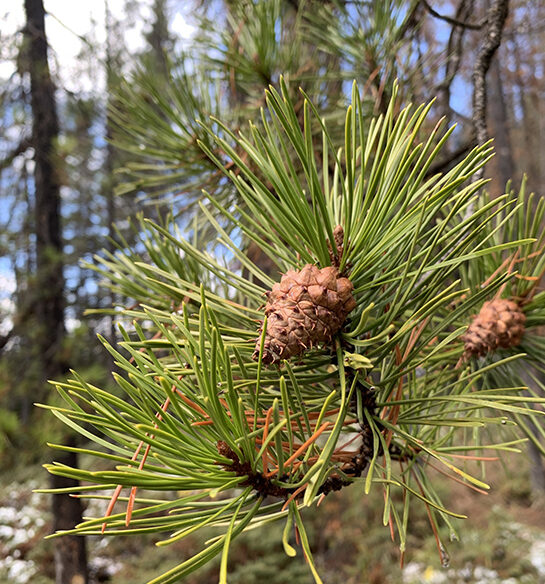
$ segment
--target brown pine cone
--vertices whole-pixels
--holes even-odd
[[[485,302],[478,315],[474,317],[466,332],[461,338],[465,344],[465,357],[482,356],[499,348],[508,348],[519,344],[524,333],[526,318],[519,304],[513,300],[503,299],[497,299]]]
[[[337,267],[331,266],[320,269],[315,265],[307,264],[300,271],[290,270],[283,275],[279,283],[274,284],[272,291],[268,293],[268,299],[265,309],[267,325],[262,362],[269,364],[298,355],[320,343],[330,342],[333,336],[340,328],[349,312],[355,308],[356,303],[352,295],[353,286],[348,278],[340,277]],[[259,352],[260,338],[258,338],[253,358],[258,360]]]

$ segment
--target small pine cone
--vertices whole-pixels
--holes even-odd
[[[465,344],[465,357],[482,356],[499,348],[508,348],[519,344],[524,333],[524,326],[526,318],[518,303],[512,300],[504,299],[498,299],[485,302],[478,315],[474,317],[465,334],[461,337]]]
[[[353,286],[349,279],[340,276],[338,268],[331,266],[320,269],[314,265],[308,264],[299,271],[290,270],[282,276],[281,281],[275,284],[269,293],[265,311],[267,318],[267,328],[264,341],[263,362],[269,364],[298,355],[320,343],[329,342],[342,325],[349,312],[355,308],[356,303],[352,295]],[[258,338],[253,358],[258,359],[259,355],[260,339]]]

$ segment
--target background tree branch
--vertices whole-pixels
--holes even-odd
[[[2,171],[11,165],[17,157],[26,152],[31,146],[31,141],[29,137],[25,135],[20,141],[0,162],[0,172]]]
[[[429,3],[425,0],[420,0],[420,2],[426,9],[431,15],[452,25],[456,27],[459,27],[467,29],[478,30],[482,29],[488,20],[484,18],[481,22],[475,23],[468,22],[464,17],[460,17],[458,11],[455,18],[451,17],[447,15],[443,15],[434,10]]]
[[[492,59],[501,42],[502,33],[508,14],[509,0],[493,0],[488,11],[486,32],[477,54],[472,76],[474,89],[473,98],[473,121],[476,139],[478,144],[484,144],[489,139],[487,128],[486,119],[487,105],[486,76],[491,64]],[[483,175],[485,169],[480,169],[478,179]]]

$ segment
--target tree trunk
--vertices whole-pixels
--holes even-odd
[[[531,440],[528,444],[528,454],[530,462],[530,479],[532,491],[534,498],[542,497],[545,493],[545,470],[543,464],[543,457],[539,449]],[[531,421],[528,425],[531,431],[535,436],[539,436],[539,432],[533,423]]]
[[[473,111],[472,116],[476,140],[478,145],[483,145],[488,141],[489,137],[487,126],[487,113],[488,97],[486,79],[492,60],[501,43],[502,35],[509,9],[509,0],[492,0],[487,12],[485,31],[474,64],[472,77],[473,85]],[[473,180],[484,178],[484,167],[482,167],[475,173]]]
[[[113,32],[112,27],[112,17],[107,0],[105,4],[106,20],[106,73],[107,104],[106,133],[106,155],[104,161],[104,179],[103,186],[106,199],[106,215],[108,234],[108,239],[106,243],[106,248],[110,254],[115,254],[117,235],[114,227],[117,215],[114,188],[114,163],[115,151],[112,142],[113,135],[111,118],[109,112],[109,106],[111,105],[113,93],[117,80],[114,84],[116,65],[112,45]],[[112,313],[109,324],[109,343],[115,347],[117,339],[116,316]],[[110,294],[110,303],[113,308],[116,304],[117,294],[112,290]],[[115,359],[109,355],[111,371],[116,371]]]
[[[543,461],[543,456],[537,446],[532,441],[528,441],[528,454],[530,466],[530,480],[533,498],[538,499],[542,499],[545,493],[545,467]],[[527,370],[523,370],[521,374],[522,379],[527,386],[532,389],[532,392],[524,391],[524,395],[531,397],[541,394],[531,375],[542,378],[542,375],[533,367],[529,366]],[[526,422],[530,431],[538,442],[541,440],[540,434],[532,420],[528,419]]]
[[[55,90],[49,71],[47,57],[48,48],[44,25],[44,10],[42,0],[24,0],[27,19],[26,36],[27,63],[31,85],[31,104],[33,120],[32,140],[35,166],[34,174],[35,200],[36,270],[34,295],[34,303],[39,330],[35,336],[38,352],[42,361],[44,380],[54,377],[61,371],[58,357],[64,336],[64,312],[63,299],[64,283],[62,271],[62,240],[60,220],[60,187],[55,158],[55,145],[59,131],[55,99]],[[39,394],[41,398],[45,389],[40,389]]]
[[[64,336],[64,288],[60,204],[60,187],[55,150],[59,132],[59,126],[56,108],[55,89],[48,67],[48,46],[45,31],[45,12],[42,0],[25,0],[26,23],[25,36],[26,64],[30,77],[31,105],[33,121],[32,136],[32,145],[34,149],[35,226],[36,236],[36,270],[33,293],[36,328],[34,340],[40,367],[40,377],[36,391],[37,399],[47,397],[46,380],[60,377],[66,368],[61,359]],[[55,555],[56,584],[87,584],[87,573],[85,539],[79,537],[69,536],[57,540]],[[82,514],[81,501],[64,494],[54,496],[52,506],[54,530],[70,528],[81,521]],[[74,481],[60,477],[52,477],[50,485],[54,488],[74,487]],[[58,461],[73,466],[77,466],[76,454],[66,453],[57,457]]]
[[[490,73],[491,98],[490,103],[490,115],[493,127],[494,145],[497,153],[496,168],[496,175],[500,183],[495,185],[497,192],[503,192],[508,181],[514,177],[515,173],[511,142],[509,130],[509,125],[508,116],[500,64],[498,52],[492,62]]]
[[[63,536],[55,540],[54,558],[55,566],[55,584],[88,584],[86,541],[83,536]],[[66,494],[52,496],[52,510],[54,531],[73,529],[75,525],[82,521],[82,504],[80,499]],[[78,484],[77,480],[51,475],[50,488],[77,488]],[[71,467],[78,467],[77,453],[69,452],[55,458],[60,462]],[[72,440],[72,445],[75,445],[75,440]]]

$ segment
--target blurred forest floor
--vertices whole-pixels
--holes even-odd
[[[449,542],[450,565],[442,568],[435,542],[423,507],[414,510],[404,565],[401,570],[399,548],[391,542],[389,528],[381,526],[382,493],[377,489],[367,496],[363,495],[363,486],[355,485],[345,491],[329,495],[317,512],[308,513],[309,534],[317,563],[325,584],[467,584],[540,584],[545,582],[545,500],[532,500],[529,485],[528,457],[522,455],[510,455],[490,466],[490,494],[484,495],[452,481],[444,481],[444,499],[453,511],[467,514],[469,519],[455,523],[461,540]],[[54,584],[53,541],[42,539],[51,531],[50,496],[31,492],[47,484],[47,474],[39,467],[26,467],[1,477],[0,488],[0,584]],[[172,545],[156,548],[157,537],[88,538],[91,583],[138,584],[145,582],[200,550],[205,539],[216,534],[211,531],[204,536],[190,537]],[[232,547],[229,560],[229,584],[284,584],[288,583],[311,584],[312,578],[299,549],[297,558],[290,559],[285,555],[280,542],[283,525],[280,521],[256,536],[251,532],[239,538]],[[219,559],[184,580],[189,584],[217,584]],[[106,502],[90,501],[85,514],[97,516],[105,511]],[[443,540],[449,541],[448,531],[443,531]]]

